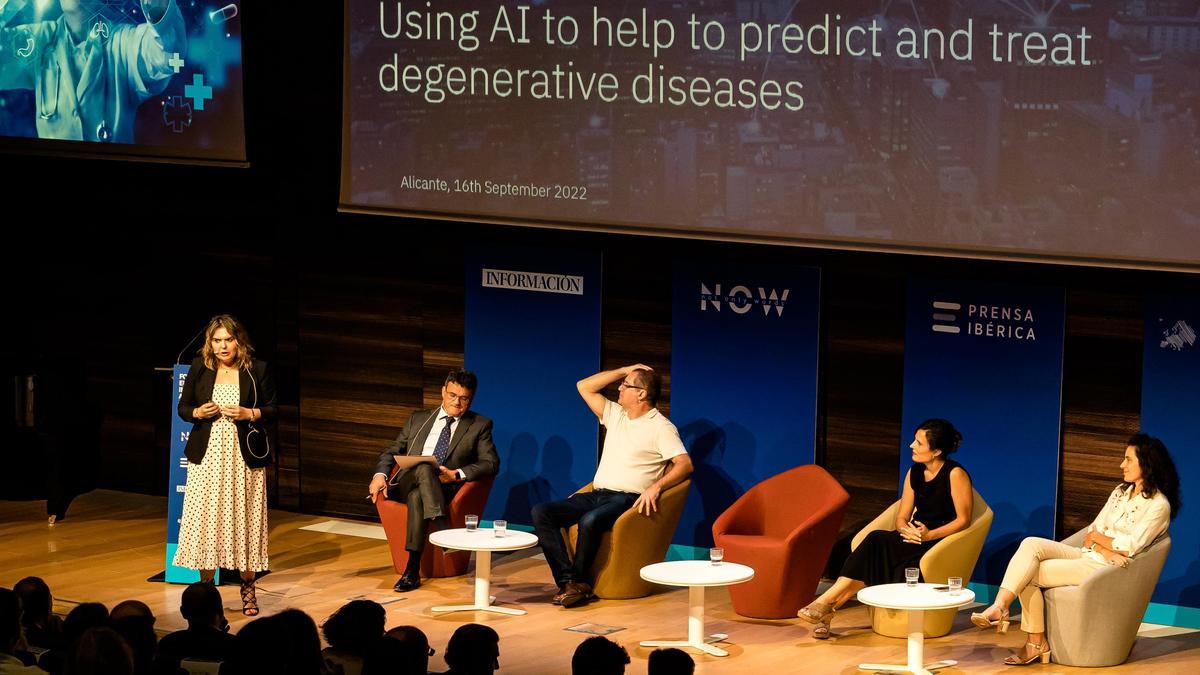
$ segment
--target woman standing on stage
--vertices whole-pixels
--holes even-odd
[[[179,417],[194,423],[184,451],[189,463],[178,547],[173,561],[176,566],[200,570],[201,581],[212,582],[217,567],[239,570],[241,577],[241,597],[245,616],[258,615],[254,581],[256,573],[268,569],[265,467],[271,462],[270,445],[263,422],[274,418],[276,411],[276,392],[265,362],[252,358],[253,347],[243,326],[231,315],[219,315],[209,320],[200,354],[190,365],[178,408]]]

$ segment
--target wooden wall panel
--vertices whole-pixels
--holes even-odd
[[[1140,296],[1113,292],[1072,289],[1068,292],[1064,366],[1062,442],[1057,527],[1059,538],[1074,532],[1090,523],[1120,478],[1119,466],[1127,438],[1139,428],[1140,415],[1143,316]]]
[[[850,537],[895,500],[900,476],[900,449],[905,443],[900,425],[902,401],[904,322],[905,318],[905,278],[884,266],[868,270],[837,263],[829,265],[823,272],[822,384],[824,413],[818,458],[852,496],[842,528],[842,538]]]
[[[300,275],[298,344],[300,379],[300,419],[299,438],[300,505],[302,511],[373,518],[375,508],[364,498],[378,453],[390,443],[409,415],[421,406],[424,386],[421,286],[415,280],[362,272],[367,269],[389,270],[372,260],[346,259],[342,264],[325,260],[318,264],[305,264]]]

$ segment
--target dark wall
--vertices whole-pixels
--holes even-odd
[[[413,410],[436,403],[441,376],[463,360],[463,273],[455,253],[464,242],[498,242],[598,248],[604,252],[602,363],[606,368],[642,360],[667,370],[670,362],[670,259],[681,256],[753,256],[760,246],[345,215],[336,213],[340,124],[340,22],[263,8],[245,15],[250,170],[0,155],[11,210],[6,217],[5,269],[10,311],[4,335],[5,403],[12,404],[11,377],[37,374],[42,412],[36,429],[19,428],[5,407],[6,462],[44,476],[50,446],[65,457],[80,490],[92,486],[161,494],[166,484],[170,379],[153,369],[170,365],[211,314],[230,311],[247,322],[261,357],[272,363],[280,388],[279,461],[272,474],[271,501],[284,508],[370,518],[364,491],[374,458]],[[822,359],[817,457],[854,496],[844,530],[856,529],[894,499],[900,454],[912,431],[899,428],[902,387],[905,281],[912,274],[995,279],[1065,286],[1068,297],[1059,529],[1068,532],[1091,519],[1115,481],[1122,442],[1139,424],[1142,294],[1198,288],[1187,275],[796,249],[773,253],[822,270]],[[4,494],[38,495],[40,478],[4,485]],[[488,397],[504,395],[504,383],[483,382],[476,406],[486,412]]]

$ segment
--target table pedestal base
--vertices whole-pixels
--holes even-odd
[[[688,635],[686,640],[675,640],[671,641],[659,640],[641,641],[640,645],[644,647],[673,647],[694,649],[713,656],[724,657],[730,655],[727,651],[709,644],[704,639],[704,586],[690,586],[689,591],[689,602]]]
[[[438,613],[461,611],[480,611],[508,615],[526,615],[526,610],[498,607],[491,604],[490,585],[491,551],[484,550],[476,552],[476,570],[474,600],[474,604],[468,605],[456,605],[434,606],[430,611]]]
[[[908,644],[908,662],[904,665],[863,663],[858,666],[859,670],[872,671],[907,672],[922,675],[931,675],[932,671],[956,665],[958,661],[952,660],[945,660],[924,664],[923,642],[924,644],[923,626],[924,610],[908,610]]]

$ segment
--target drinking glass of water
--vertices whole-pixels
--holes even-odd
[[[723,548],[717,547],[709,548],[710,563],[713,565],[719,565],[723,560],[724,553]]]
[[[502,537],[506,536],[507,526],[507,521],[498,519],[493,521],[494,537]]]
[[[905,568],[905,575],[906,585],[909,587],[916,587],[918,583],[920,572],[919,568],[913,567]]]
[[[958,594],[962,589],[962,584],[963,580],[962,577],[949,577],[948,580],[949,592],[952,594]]]
[[[465,529],[469,532],[473,532],[477,530],[479,521],[479,516],[472,514],[465,517]]]

